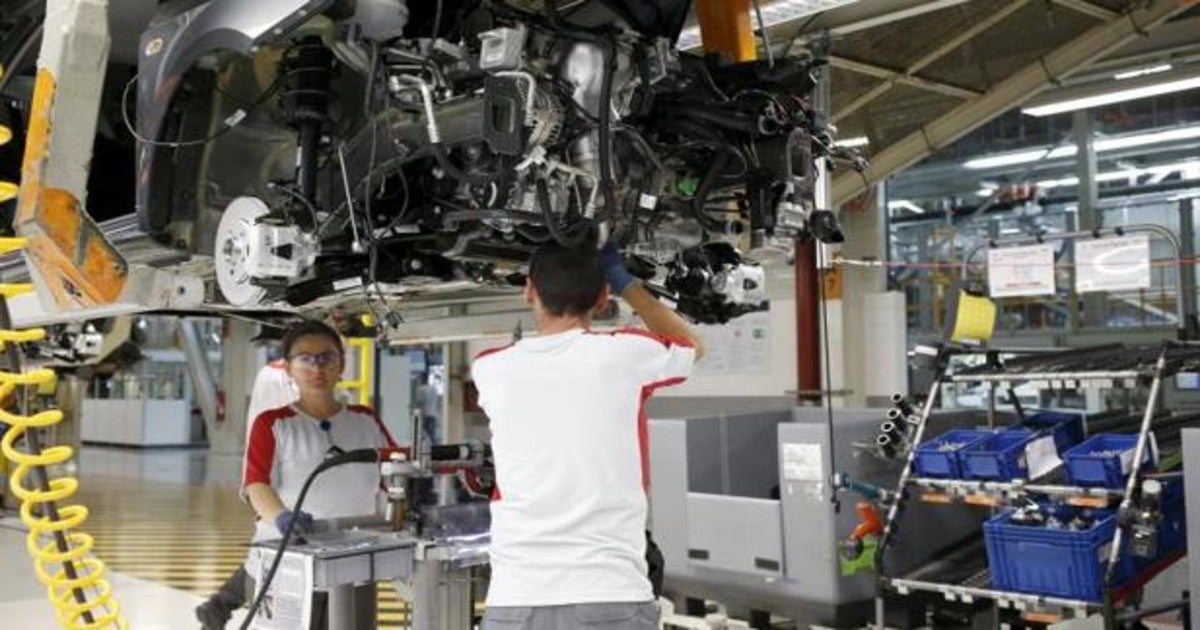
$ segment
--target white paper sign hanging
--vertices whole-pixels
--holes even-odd
[[[1054,249],[1051,244],[989,249],[988,254],[988,279],[990,296],[995,298],[1021,296],[1051,295],[1055,293]]]
[[[1151,284],[1150,263],[1150,246],[1148,234],[1122,237],[1077,241],[1075,245],[1076,278],[1075,283],[1077,292],[1112,291],[1123,291],[1149,288]]]

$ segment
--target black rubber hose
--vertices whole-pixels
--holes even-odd
[[[645,117],[650,115],[653,109],[654,103],[654,97],[651,82],[651,72],[647,47],[643,46],[638,48],[636,58],[636,67],[640,81],[642,82],[642,90],[643,100],[641,101],[637,115],[640,117]]]
[[[714,156],[712,164],[702,179],[690,201],[691,212],[705,230],[712,231],[720,229],[720,223],[708,215],[705,210],[705,204],[713,185],[723,172],[728,161],[728,153],[724,151],[719,151]]]
[[[538,179],[536,186],[537,201],[542,211],[544,221],[553,239],[563,246],[569,248],[578,247],[584,243],[590,232],[590,220],[582,219],[568,230],[559,226],[557,218],[554,213],[550,200],[548,187],[544,179]],[[568,235],[568,231],[576,233]]]
[[[611,98],[615,59],[615,45],[610,37],[602,44],[603,56],[603,73],[600,96],[599,126],[598,133],[599,140],[600,186],[604,200],[603,221],[613,218],[616,208],[616,203],[613,180],[611,157],[611,117],[612,113]]]
[[[546,228],[529,226],[516,226],[514,229],[520,236],[531,242],[539,245],[551,242],[555,239]]]

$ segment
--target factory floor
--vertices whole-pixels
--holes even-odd
[[[95,552],[109,567],[116,597],[133,629],[199,628],[192,611],[242,563],[253,528],[252,510],[235,495],[241,464],[240,457],[212,455],[202,449],[174,450],[147,450],[84,446],[78,456],[80,491],[75,502],[88,507],[91,514],[82,529],[95,537]],[[44,590],[36,580],[25,546],[24,528],[11,508],[0,519],[0,578],[0,627],[14,627],[18,621],[22,630],[50,630],[58,628]],[[379,629],[406,628],[406,606],[391,588],[379,588]]]

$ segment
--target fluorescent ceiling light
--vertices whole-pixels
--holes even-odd
[[[1200,160],[1193,159],[1184,161],[1140,168],[1131,168],[1101,173],[1096,176],[1096,182],[1107,182],[1131,179],[1145,175],[1158,176],[1166,176],[1177,171],[1181,171],[1185,179],[1191,179],[1193,173],[1200,174]],[[1039,188],[1048,189],[1075,186],[1080,182],[1076,176],[1070,176],[1066,178],[1043,180],[1036,183]]]
[[[1095,148],[1098,152],[1115,150],[1176,141],[1200,138],[1200,125],[1188,127],[1184,127],[1121,137],[1100,139],[1095,142]]]
[[[1044,159],[1054,159],[1073,156],[1077,149],[1073,144],[1056,148],[1050,151],[1043,149],[1028,150],[973,159],[963,163],[966,168],[974,170],[987,169],[1021,164],[1038,161]]]
[[[840,6],[857,2],[857,0],[780,0],[769,3],[764,2],[761,10],[764,26],[768,28]],[[702,43],[699,26],[691,26],[681,31],[677,44],[678,50],[686,50],[700,47]],[[758,28],[757,19],[751,11],[751,23],[753,30]]]
[[[982,188],[976,191],[976,196],[983,198],[989,198],[995,193],[996,189],[992,188]]]
[[[1200,88],[1200,75],[1187,78],[1153,83],[1136,87],[1109,90],[1098,94],[1023,108],[1022,113],[1034,116],[1044,116],[1096,107],[1171,93]]]
[[[1114,74],[1113,78],[1117,80],[1124,80],[1169,71],[1174,67],[1170,64],[1163,64]]]
[[[908,200],[895,200],[888,202],[888,208],[892,210],[908,210],[917,214],[924,214],[926,210]]]
[[[1096,153],[1176,141],[1200,138],[1200,125],[1191,126],[1118,137],[1098,139],[1094,145]],[[1004,167],[1034,162],[1045,159],[1057,159],[1075,156],[1078,147],[1072,144],[1055,148],[1049,151],[1043,149],[1026,150],[977,158],[966,161],[963,165],[967,169],[978,170]]]
[[[869,144],[869,139],[865,136],[857,136],[855,137],[847,138],[843,140],[838,140],[834,142],[834,145],[838,147],[849,148],[856,148],[866,146]]]

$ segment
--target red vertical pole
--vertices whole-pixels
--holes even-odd
[[[818,284],[821,280],[817,266],[817,248],[815,240],[796,241],[794,266],[797,333],[797,366],[799,399],[818,402],[822,401],[822,385],[819,301],[821,292]]]

